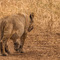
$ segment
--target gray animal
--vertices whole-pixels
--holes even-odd
[[[25,15],[27,16],[23,15],[25,14],[18,13],[13,15],[7,16],[5,17],[0,19],[0,51],[1,55],[6,56],[9,54],[10,54],[8,47],[7,42],[9,39],[13,40],[14,46],[15,51],[17,51],[21,53],[23,53],[23,48],[24,42],[26,38],[28,32],[30,32],[33,28],[33,24],[34,20],[33,22],[34,14],[35,13],[31,13],[30,16]],[[20,40],[20,44],[16,41],[19,40]]]

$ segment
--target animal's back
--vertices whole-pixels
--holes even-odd
[[[15,14],[17,15],[12,15],[2,19],[0,22],[1,24],[3,20],[3,22],[7,22],[6,23],[4,31],[5,36],[7,36],[10,35],[8,36],[15,34],[13,33],[17,33],[19,36],[23,36],[22,35],[24,31],[25,25],[25,19],[24,15],[20,14]],[[11,35],[12,30],[13,32]],[[0,23],[0,27],[1,25]],[[0,31],[1,33],[1,29]],[[3,32],[2,31],[2,33],[3,33]],[[9,34],[9,32],[10,32],[10,33]],[[0,33],[0,35],[1,35],[1,34]]]

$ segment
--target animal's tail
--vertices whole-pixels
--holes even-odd
[[[30,16],[31,21],[33,22],[34,14],[35,13],[31,13]]]
[[[2,39],[4,35],[4,31],[5,25],[6,24],[3,20],[1,23],[1,30],[0,28],[1,32],[0,41],[0,55],[2,51],[2,45],[3,47],[2,43],[3,45],[3,40]]]

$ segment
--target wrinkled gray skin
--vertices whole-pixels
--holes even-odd
[[[18,14],[8,16],[1,19],[0,20],[0,54],[4,56],[8,55],[10,53],[7,45],[7,41],[10,39],[13,40],[14,45],[14,49],[19,52],[22,53],[23,53],[23,49],[22,49],[24,44],[25,38],[26,40],[27,33],[31,31],[33,28],[33,22],[34,14],[32,13],[31,12],[30,16],[26,16],[23,14],[18,13]],[[16,41],[19,40],[20,42],[20,44]]]

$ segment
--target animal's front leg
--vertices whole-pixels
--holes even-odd
[[[20,39],[21,44],[20,42],[19,52],[22,53],[23,53],[23,46],[27,35],[28,34],[24,32]]]

